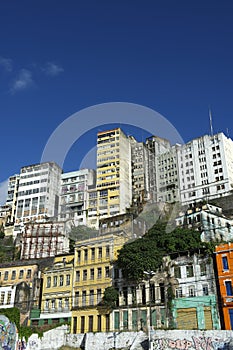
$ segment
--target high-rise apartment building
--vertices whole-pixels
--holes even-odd
[[[96,181],[96,174],[94,170],[88,169],[83,169],[75,171],[64,173],[61,176],[60,215],[61,220],[71,220],[74,226],[83,225],[88,225],[87,221],[88,197],[88,190],[89,186],[94,186]]]
[[[130,141],[120,128],[97,133],[97,180],[98,202],[98,214],[100,218],[116,215],[120,213],[124,213],[129,206],[131,205],[132,201],[131,166],[131,158]]]
[[[8,188],[6,204],[10,206],[11,208],[11,215],[10,222],[13,223],[14,223],[15,219],[16,209],[17,200],[18,192],[19,180],[20,176],[17,174],[12,176],[11,176],[8,181]]]
[[[58,216],[59,198],[61,175],[62,170],[55,162],[46,162],[44,163],[31,165],[22,167],[20,173],[17,202],[16,215],[16,223],[34,221],[42,221],[49,218]]]
[[[207,135],[194,139],[179,148],[177,152],[180,193],[181,203],[185,205],[196,201],[212,199],[230,194],[233,188],[233,141],[222,133],[211,136]]]
[[[153,202],[157,202],[159,201],[158,194],[158,181],[159,183],[158,175],[156,172],[157,162],[156,160],[159,155],[166,152],[170,150],[171,146],[169,141],[165,139],[161,138],[157,136],[152,136],[146,139],[146,146],[148,150],[148,174],[149,194],[148,199]]]
[[[170,203],[180,201],[179,180],[178,168],[177,157],[177,148],[180,146],[174,145],[168,150],[157,155],[155,163],[156,180],[157,196],[157,202],[168,202]]]
[[[136,205],[137,202],[143,202],[149,199],[149,150],[143,142],[139,142],[132,136],[130,137],[131,151],[132,177],[132,191],[133,201]]]

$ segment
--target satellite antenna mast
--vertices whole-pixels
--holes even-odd
[[[213,132],[212,117],[212,113],[210,107],[209,108],[209,114],[210,128],[211,136],[213,136]]]

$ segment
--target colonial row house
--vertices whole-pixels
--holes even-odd
[[[217,277],[218,293],[219,299],[218,297],[218,302],[220,306],[222,325],[222,329],[231,330],[233,329],[233,242],[222,244],[216,247],[215,251],[216,261]]]

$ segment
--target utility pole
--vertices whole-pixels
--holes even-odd
[[[151,298],[150,282],[152,278],[155,274],[155,272],[153,271],[144,271],[144,274],[148,277],[149,283],[149,327],[147,324],[148,332],[149,350],[153,350],[152,330],[152,321]]]

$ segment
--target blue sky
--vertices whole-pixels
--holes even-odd
[[[92,105],[111,102],[130,102],[148,107],[160,113],[169,120],[185,141],[210,132],[208,109],[211,105],[214,132],[223,131],[233,137],[232,101],[233,85],[233,1],[197,1],[152,0],[144,1],[114,0],[86,1],[72,0],[66,1],[56,0],[12,0],[0,2],[0,99],[2,164],[0,174],[0,182],[19,171],[21,166],[39,162],[46,143],[53,131],[69,116]],[[64,171],[78,169],[81,160],[87,151],[95,145],[97,128],[86,133],[71,148],[64,165]],[[136,136],[142,137],[143,132],[135,130]],[[133,133],[133,129],[129,127],[126,133]]]

